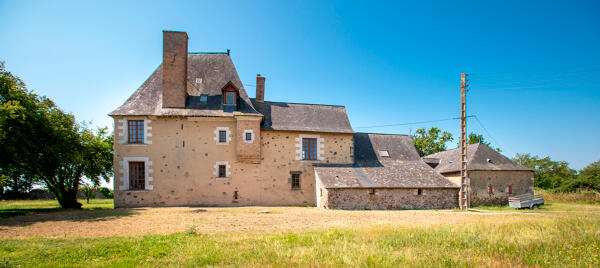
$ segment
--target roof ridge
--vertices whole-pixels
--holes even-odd
[[[306,103],[287,102],[274,101],[264,101],[264,103],[279,103],[290,104],[307,105],[311,105],[326,106],[343,107],[345,108],[345,105],[326,104],[322,104]],[[249,98],[252,100],[256,100],[256,98]]]

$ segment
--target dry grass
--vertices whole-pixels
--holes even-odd
[[[272,266],[313,266],[410,267],[519,267],[528,266],[583,267],[600,266],[600,204],[553,203],[536,210],[514,210],[503,208],[480,208],[467,212],[450,210],[358,211],[328,210],[303,207],[273,207],[199,208],[195,207],[49,211],[0,219],[0,267],[111,266],[125,267],[140,266],[162,266],[185,267],[210,266],[259,267]],[[258,213],[263,210],[270,210],[268,214]]]
[[[576,204],[569,205],[555,204],[539,210],[500,210],[475,210],[468,212],[449,210],[413,210],[367,211],[326,210],[309,207],[233,207],[229,208],[209,207],[181,207],[159,208],[119,209],[79,211],[75,210],[59,211],[0,219],[0,239],[43,237],[49,238],[135,236],[156,234],[161,235],[184,232],[193,226],[196,232],[204,234],[225,233],[255,234],[266,233],[293,233],[336,229],[345,230],[354,230],[393,226],[416,227],[446,225],[458,225],[524,222],[537,220],[541,218],[554,218],[566,213],[572,216],[600,216],[600,206]],[[268,209],[268,214],[258,213]]]

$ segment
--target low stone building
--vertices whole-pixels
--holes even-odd
[[[405,135],[357,133],[354,138],[355,156],[355,163],[350,166],[339,166],[322,164],[315,166],[315,173],[317,189],[317,206],[325,208],[360,209],[413,209],[420,208],[437,209],[457,207],[459,187],[437,173],[420,158],[410,138]]]
[[[471,194],[471,206],[490,205],[508,205],[508,197],[523,194],[529,193],[533,194],[534,180],[534,171],[529,168],[521,166],[484,144],[478,143],[476,144],[471,144],[467,146],[467,174],[470,180]],[[460,147],[450,150],[433,154],[423,157],[424,161],[434,168],[434,170],[450,180],[459,187],[460,183]]]

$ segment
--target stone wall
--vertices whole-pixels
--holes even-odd
[[[114,168],[115,207],[168,206],[201,205],[231,206],[242,205],[315,205],[315,183],[313,163],[353,163],[353,134],[312,133],[285,131],[261,131],[253,121],[244,117],[244,123],[238,124],[236,117],[115,117],[115,124],[119,120],[140,119],[151,120],[149,134],[153,141],[149,144],[127,144],[115,143]],[[317,135],[322,141],[322,160],[316,161],[297,160],[297,139],[302,135]],[[147,185],[145,190],[133,191],[126,187],[127,159],[146,162]],[[255,130],[255,142],[259,143],[261,147],[247,146],[242,150],[237,149],[238,144],[244,143],[242,132],[238,130],[238,126]],[[219,144],[215,141],[217,128],[226,128],[230,133],[230,140],[225,144]],[[300,172],[301,189],[291,189],[291,172]],[[228,178],[217,178],[218,163],[226,163],[228,170]],[[247,156],[261,155],[258,161],[248,161],[239,154]],[[259,149],[258,153],[250,151],[252,147]],[[238,200],[233,199],[237,190]],[[115,137],[116,141],[126,137]]]
[[[471,206],[494,205],[508,205],[508,197],[518,195],[529,193],[533,194],[534,176],[533,171],[469,171],[468,174],[471,184]],[[512,194],[509,194],[509,186],[512,186]],[[489,192],[489,186],[492,185],[492,193]]]
[[[375,189],[373,194],[373,189],[355,188],[345,189],[330,188],[323,192],[326,197],[321,200],[321,204],[318,204],[319,207],[339,209],[450,209],[458,206],[458,189],[443,189],[439,188],[433,189],[421,189],[422,194],[418,196],[418,189]]]

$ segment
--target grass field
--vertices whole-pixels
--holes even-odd
[[[429,267],[434,266],[517,266],[600,267],[600,204],[590,204],[554,202],[536,210],[515,210],[498,207],[481,207],[468,212],[448,210],[351,211],[337,210],[325,210],[307,207],[261,207],[211,208],[186,207],[166,208],[113,209],[109,201],[96,201],[84,210],[59,210],[53,201],[0,202],[0,214],[10,210],[13,215],[25,210],[20,216],[0,217],[0,266],[209,266],[407,266]],[[258,213],[267,209],[270,213]]]

